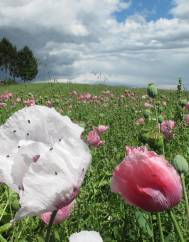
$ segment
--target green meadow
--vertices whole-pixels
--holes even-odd
[[[148,148],[162,155],[162,149],[158,139],[157,117],[160,115],[166,120],[175,120],[176,124],[174,131],[174,137],[169,140],[164,140],[164,153],[167,160],[171,163],[176,155],[181,154],[189,163],[189,126],[186,125],[184,118],[188,111],[180,105],[180,100],[186,99],[189,100],[189,92],[184,91],[182,92],[167,90],[159,90],[158,95],[156,99],[152,99],[147,96],[146,89],[131,89],[124,87],[111,87],[103,85],[91,85],[73,84],[48,83],[44,84],[28,84],[8,85],[0,86],[0,94],[10,91],[13,95],[10,99],[2,102],[7,104],[0,111],[0,123],[3,124],[15,112],[25,106],[24,101],[30,99],[35,99],[35,103],[39,105],[48,105],[49,103],[59,112],[63,115],[69,116],[73,122],[77,123],[85,128],[83,137],[86,138],[89,131],[100,124],[110,126],[109,130],[101,136],[106,143],[98,148],[91,148],[92,162],[88,171],[71,215],[68,219],[57,225],[52,225],[52,232],[51,241],[63,241],[68,242],[68,239],[71,234],[83,230],[94,230],[99,232],[105,242],[161,242],[158,224],[158,219],[156,213],[149,213],[128,204],[118,194],[112,193],[110,188],[112,174],[115,168],[125,158],[125,146],[142,146],[148,143]],[[38,216],[28,217],[11,225],[9,222],[13,219],[19,207],[19,199],[18,195],[9,189],[5,184],[0,184],[0,241],[5,242],[43,242],[44,240],[47,227]],[[185,241],[189,241],[189,223],[187,219],[184,195],[182,201],[172,210],[180,227]],[[160,212],[161,218],[163,234],[166,242],[178,242],[179,238],[169,215],[167,212]],[[147,108],[143,105],[147,102],[155,106],[150,109],[148,117],[144,118],[144,124],[136,124],[137,120],[144,117],[144,113]],[[89,93],[96,97],[93,99],[85,101],[80,100],[78,96],[84,93]],[[185,173],[186,190],[189,194],[189,173]],[[150,131],[149,138],[150,141],[145,141],[144,134]],[[72,91],[76,91],[75,95]]]

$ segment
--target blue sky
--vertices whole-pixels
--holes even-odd
[[[123,10],[119,12],[114,13],[114,15],[119,22],[120,22],[124,21],[127,17],[131,16],[134,14],[139,14],[144,16],[148,20],[156,20],[160,18],[170,18],[172,17],[170,13],[169,14],[172,5],[172,1],[170,0],[132,0],[130,7],[127,9]]]

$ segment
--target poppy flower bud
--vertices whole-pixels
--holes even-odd
[[[185,158],[181,155],[176,155],[172,163],[173,165],[180,174],[183,173],[187,173],[189,169],[188,163],[187,162]]]
[[[162,123],[163,121],[163,116],[161,115],[159,115],[158,120],[159,123]]]
[[[152,98],[154,98],[158,95],[158,91],[157,88],[154,83],[150,83],[149,85],[148,83],[147,92],[148,96]]]
[[[148,119],[150,117],[151,113],[152,112],[148,109],[146,109],[143,114],[144,116],[144,118]]]

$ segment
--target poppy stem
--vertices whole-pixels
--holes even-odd
[[[152,242],[155,242],[154,237],[154,231],[153,218],[153,214],[151,212],[150,216],[150,220],[152,233]]]
[[[189,224],[189,205],[187,193],[186,188],[185,181],[185,177],[183,173],[181,175],[181,179],[182,183],[184,196],[186,206],[187,218]]]
[[[154,99],[154,106],[155,110],[156,120],[158,125],[158,129],[160,133],[160,131],[158,119],[158,113],[156,103]]]
[[[168,212],[175,227],[177,233],[181,242],[185,242],[185,241],[182,235],[180,227],[175,218],[174,213],[173,215],[172,211],[169,210]]]
[[[51,215],[51,216],[48,226],[46,235],[45,242],[49,242],[50,240],[50,234],[52,225],[58,210],[54,210]]]
[[[157,213],[158,221],[159,229],[161,242],[165,242],[162,228],[161,220],[160,213]]]
[[[157,107],[154,99],[154,104],[156,116],[156,119],[158,127],[158,132],[161,133],[161,125],[158,120],[158,114]],[[165,147],[164,140],[163,138],[162,151],[162,152],[165,157]]]
[[[9,203],[9,198],[8,196],[7,201],[4,208],[3,207],[2,213],[0,217],[0,222],[2,218],[3,217],[7,207]]]

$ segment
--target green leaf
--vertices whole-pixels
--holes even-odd
[[[143,213],[139,211],[136,211],[135,214],[137,222],[142,231],[147,234],[151,237],[153,236],[153,233],[151,228],[150,227],[149,222],[148,224],[148,219],[147,215],[146,215]]]
[[[0,228],[0,234],[7,231],[8,230],[9,230],[12,225],[11,223],[9,223],[2,225]]]

